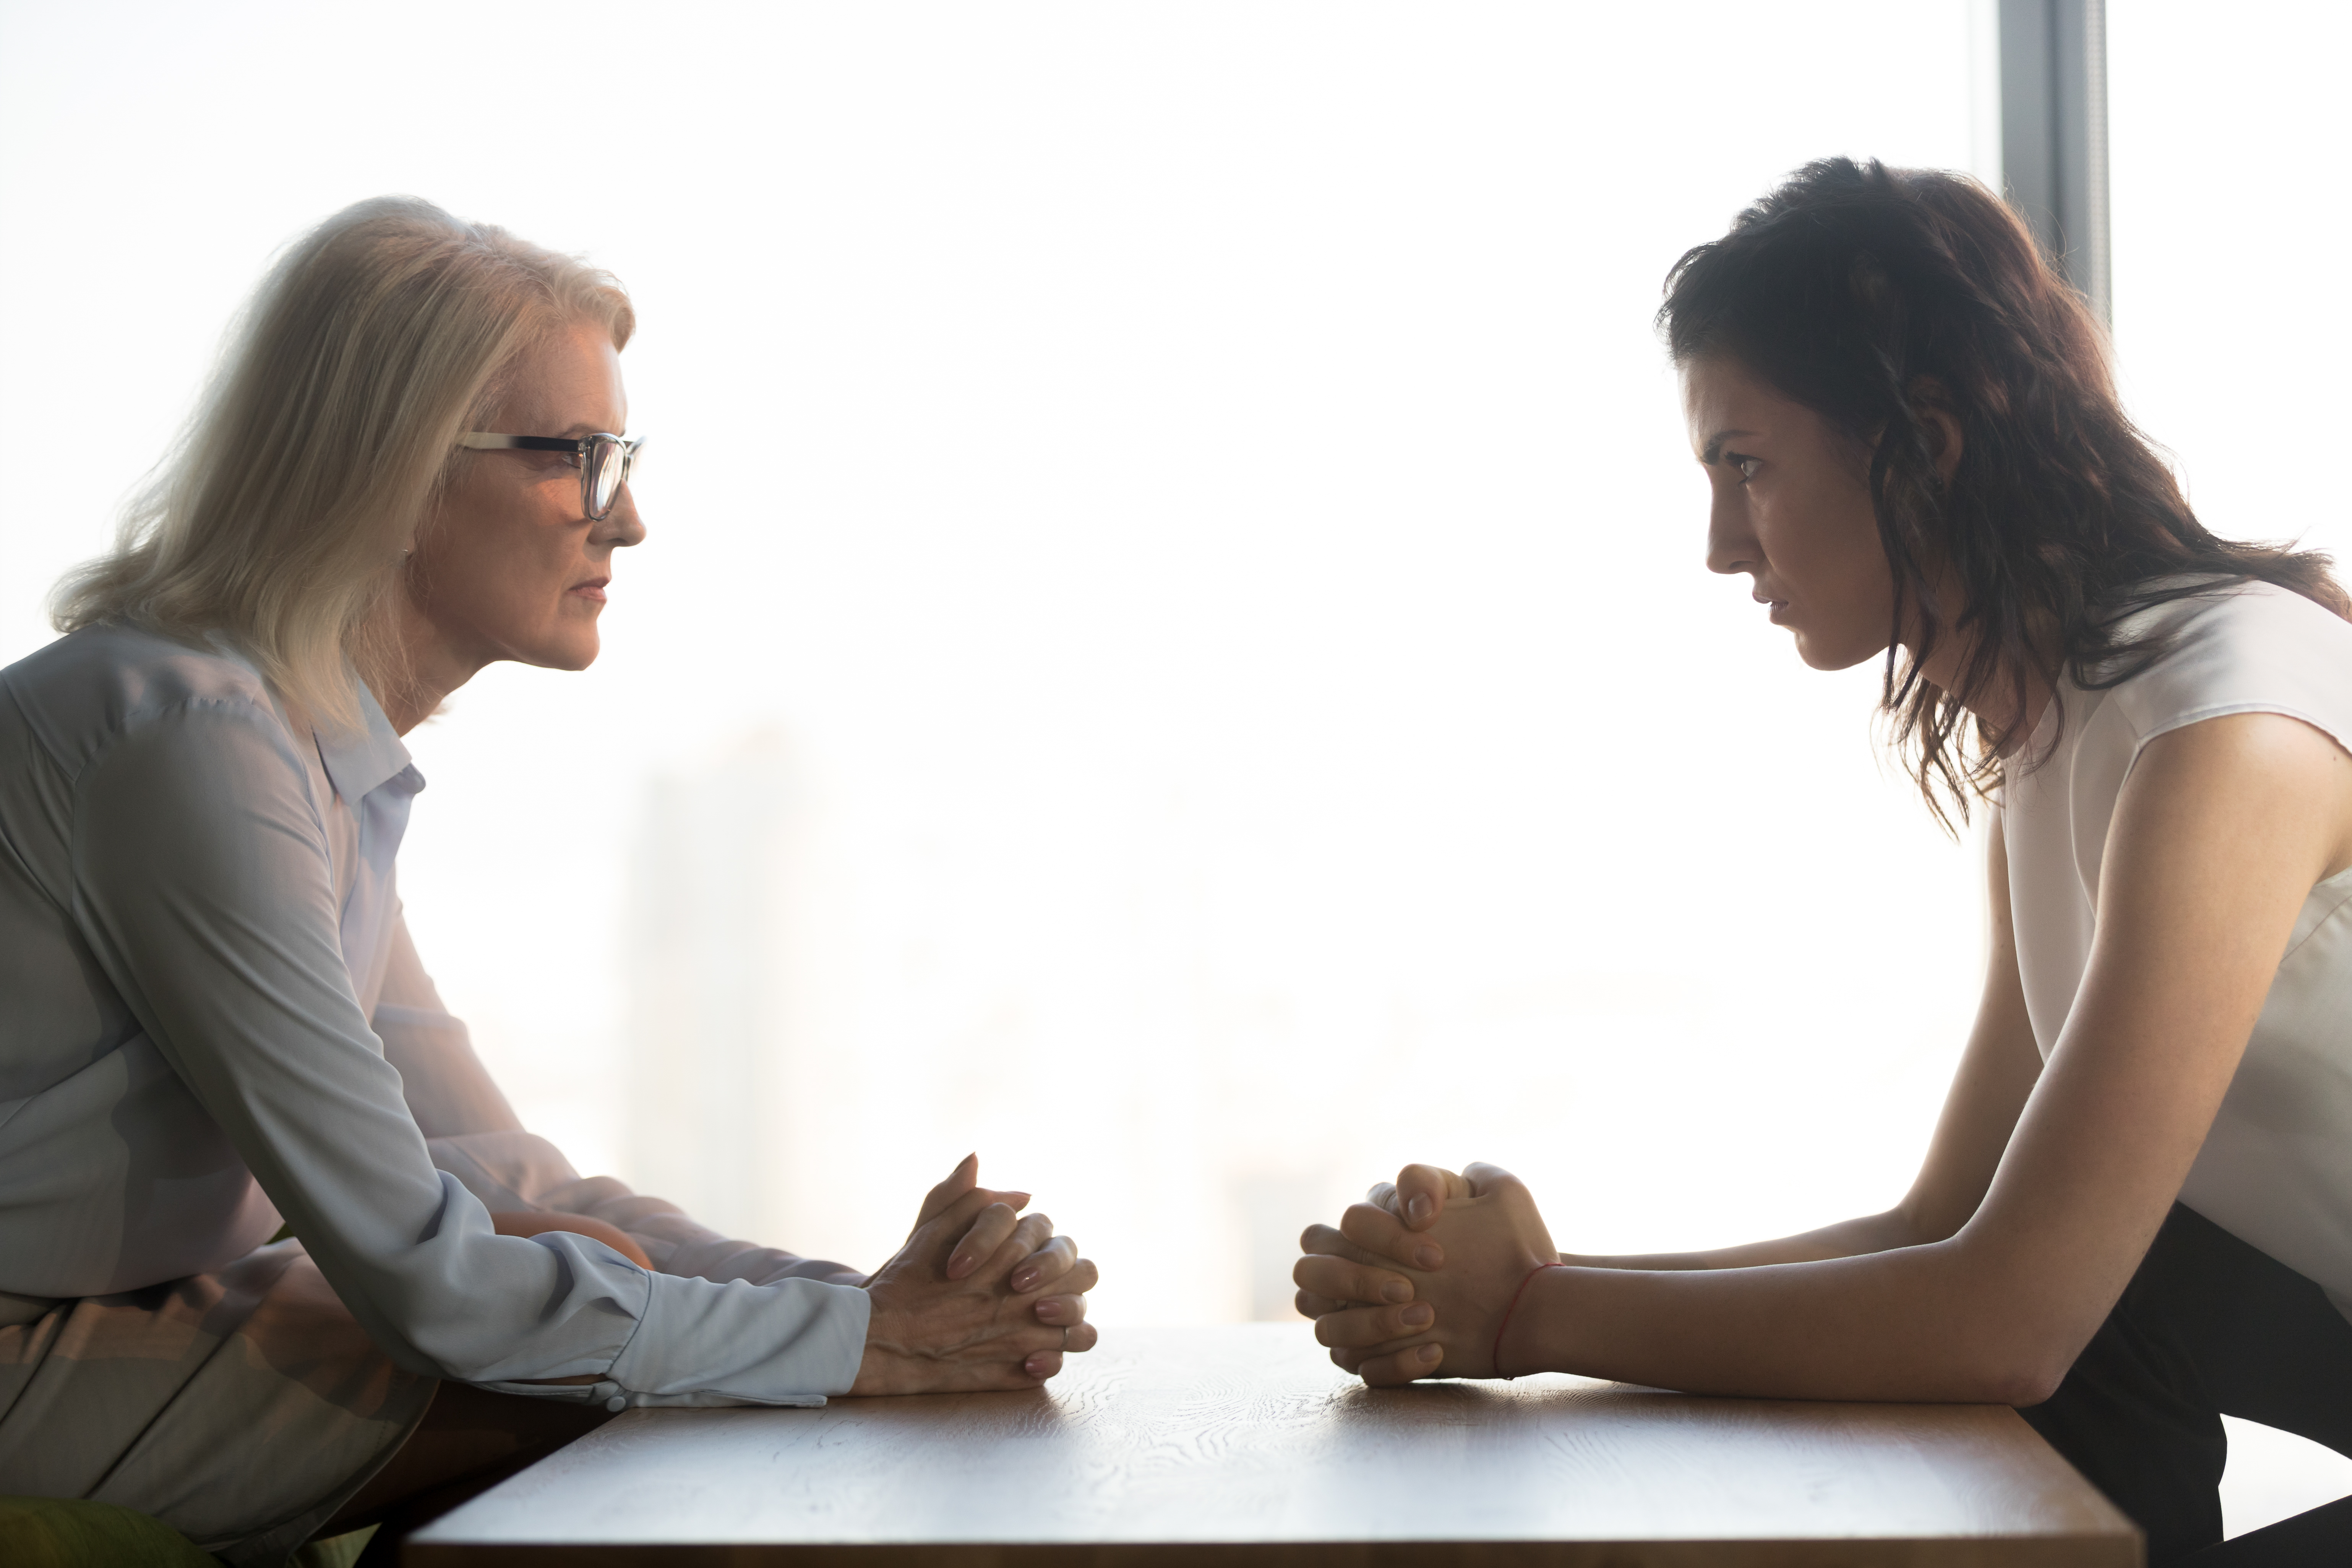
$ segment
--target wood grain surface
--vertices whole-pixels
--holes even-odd
[[[2142,1552],[2131,1525],[2006,1407],[1843,1405],[1696,1398],[1560,1376],[1369,1391],[1331,1366],[1304,1325],[1104,1331],[1102,1344],[1041,1393],[837,1400],[826,1408],[633,1411],[411,1537],[402,1560],[423,1568],[641,1563],[858,1564],[859,1568],[1125,1565],[1535,1565],[1961,1568],[2019,1564],[2133,1568]]]

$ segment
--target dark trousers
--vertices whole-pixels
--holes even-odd
[[[2352,1497],[2224,1542],[2218,1488],[2227,1457],[2221,1414],[2293,1432],[2352,1456],[2352,1327],[2315,1284],[2184,1206],[2176,1205],[2119,1301],[2050,1400],[2020,1414],[2147,1532],[2148,1563],[2249,1568],[2258,1564],[2352,1563]]]

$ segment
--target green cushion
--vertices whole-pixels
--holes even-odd
[[[220,1568],[219,1561],[158,1520],[126,1508],[95,1502],[37,1498],[0,1498],[0,1561],[15,1568]]]
[[[94,1502],[36,1498],[0,1498],[0,1563],[11,1568],[219,1568],[221,1560],[202,1551],[162,1521],[127,1508]],[[377,1530],[372,1526],[306,1543],[289,1559],[293,1568],[351,1568]]]
[[[362,1551],[375,1534],[377,1527],[373,1525],[331,1538],[315,1539],[298,1550],[290,1560],[293,1568],[352,1568]]]

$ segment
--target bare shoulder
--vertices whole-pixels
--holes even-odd
[[[2309,860],[2314,883],[2352,867],[2352,754],[2325,729],[2285,712],[2257,710],[2229,713],[2179,726],[2152,738],[2142,747],[2125,786],[2115,825],[2116,840],[2137,840],[2143,852],[2160,844],[2185,849],[2199,842],[2219,854]]]

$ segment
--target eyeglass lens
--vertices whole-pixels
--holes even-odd
[[[585,459],[584,486],[590,517],[600,520],[608,514],[632,465],[628,444],[610,437],[592,439]]]

